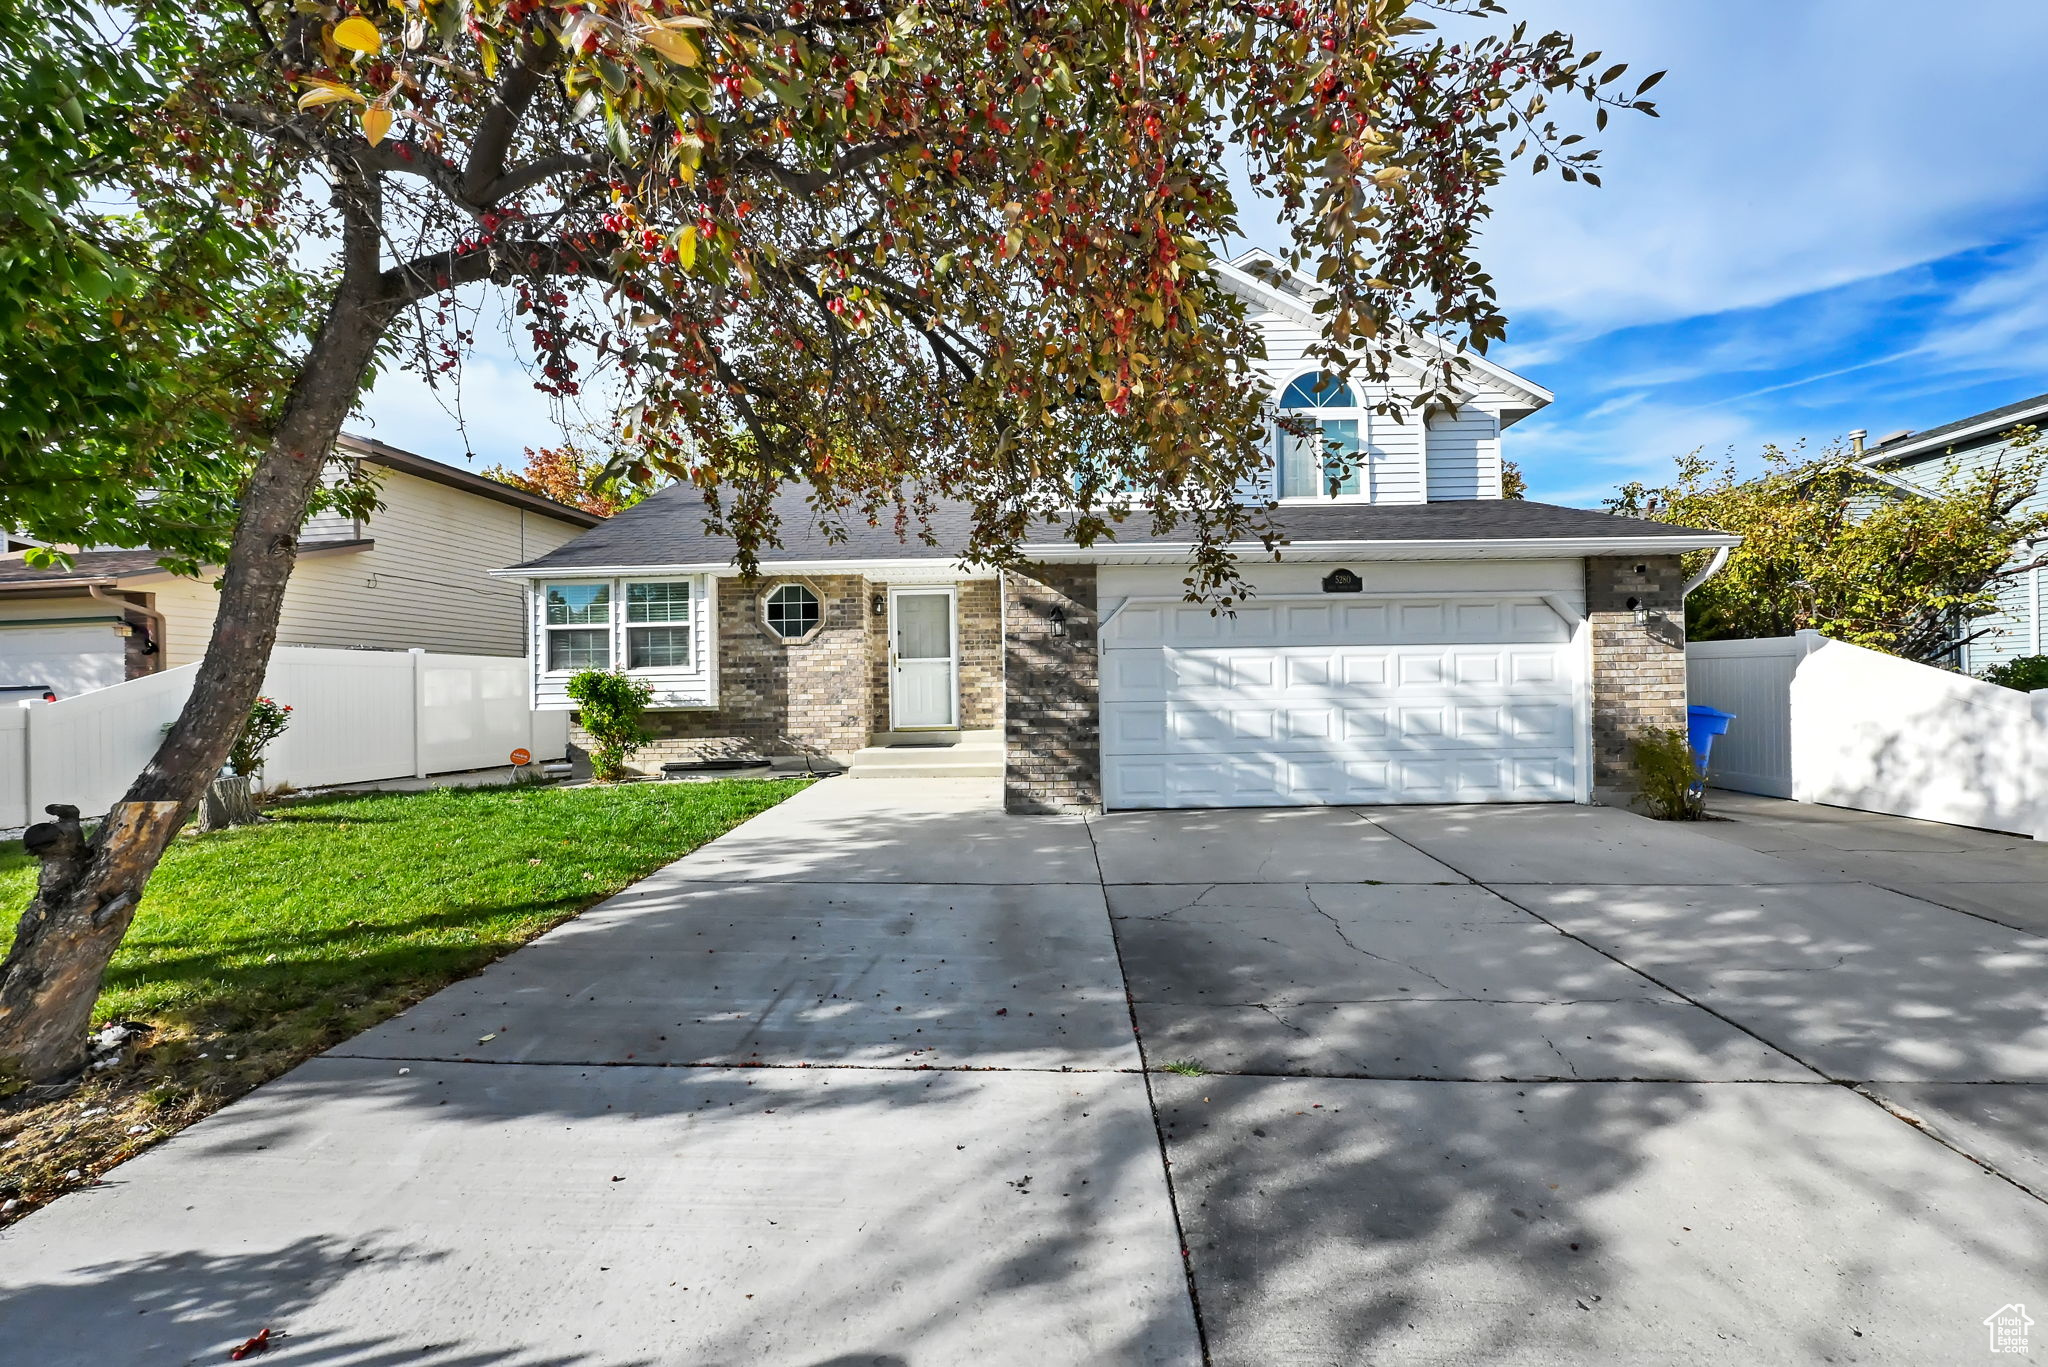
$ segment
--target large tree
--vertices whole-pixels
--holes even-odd
[[[1679,458],[1669,484],[1625,484],[1608,506],[1619,513],[1740,534],[1745,539],[1721,572],[1687,597],[1687,627],[1693,640],[1762,638],[1813,628],[1837,639],[1928,663],[1946,663],[1958,647],[1990,629],[1975,621],[1993,609],[2001,586],[2048,561],[2029,546],[2048,531],[2048,512],[2025,508],[2048,477],[2048,452],[2032,429],[2017,429],[2003,458],[1976,471],[1955,471],[1928,488],[1870,471],[1846,450],[1832,447],[1815,455],[1767,446],[1760,474],[1742,475],[1731,460],[1717,464],[1696,452]]]
[[[704,488],[746,566],[775,535],[768,507],[778,484],[805,482],[826,522],[889,519],[915,537],[933,498],[966,499],[976,515],[965,555],[1004,564],[1040,518],[1088,540],[1137,515],[1189,536],[1196,592],[1227,598],[1237,583],[1228,544],[1268,534],[1263,513],[1230,497],[1264,446],[1258,335],[1208,268],[1211,250],[1240,230],[1228,172],[1239,161],[1279,216],[1289,265],[1318,282],[1324,332],[1313,352],[1334,370],[1383,375],[1417,328],[1483,350],[1506,326],[1472,248],[1490,190],[1514,157],[1598,184],[1581,134],[1555,125],[1545,105],[1572,96],[1603,126],[1611,107],[1649,108],[1620,65],[1509,23],[1494,0],[775,0],[397,0],[361,6],[321,0],[131,0],[15,40],[54,49],[59,66],[106,72],[96,145],[76,172],[97,194],[59,207],[74,236],[106,232],[89,203],[129,205],[139,270],[172,302],[162,315],[123,313],[108,347],[167,367],[155,394],[194,384],[214,349],[249,362],[243,386],[206,383],[198,407],[250,440],[216,627],[189,702],[147,769],[91,835],[69,813],[28,833],[44,871],[0,976],[0,1059],[31,1080],[75,1069],[100,975],[162,850],[218,767],[259,684],[300,527],[338,431],[381,364],[452,379],[489,299],[505,301],[548,392],[570,398],[598,378],[627,401],[613,434],[628,479],[685,478]],[[47,462],[95,421],[84,411],[10,454]],[[166,248],[187,239],[221,250],[221,261],[177,262]],[[1456,363],[1436,360],[1429,400],[1451,399]],[[155,451],[140,420],[116,434],[140,460]],[[1456,40],[1425,22],[1444,10],[1460,17]],[[66,7],[26,0],[47,26]]]

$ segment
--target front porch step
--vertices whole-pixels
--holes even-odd
[[[916,747],[952,747],[962,745],[1002,746],[1002,732],[996,728],[981,729],[934,729],[903,731],[882,731],[871,735],[870,748]]]
[[[852,778],[999,778],[1003,775],[1004,750],[996,730],[983,731],[884,733],[875,737],[876,743],[855,753],[846,776]]]

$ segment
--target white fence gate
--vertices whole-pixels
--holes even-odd
[[[1710,780],[1718,786],[1818,803],[2048,838],[2048,690],[2027,694],[1802,631],[1796,637],[1691,644],[1688,648],[1689,700],[1737,714],[1729,732],[1713,744]]]
[[[273,654],[262,692],[293,709],[290,726],[269,752],[263,777],[266,784],[312,787],[459,771],[505,764],[512,749],[525,748],[537,759],[560,758],[566,751],[568,713],[530,710],[527,662],[516,658],[281,646]],[[197,665],[185,666],[52,703],[30,702],[0,709],[0,828],[25,825],[52,803],[68,803],[91,815],[106,811],[157,749],[164,725],[174,719],[188,697]]]

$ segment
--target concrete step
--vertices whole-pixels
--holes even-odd
[[[997,728],[963,730],[957,729],[902,731],[885,731],[872,734],[869,747],[878,748],[919,747],[923,748],[971,745],[1002,746],[1002,734]]]
[[[1003,772],[1003,748],[997,744],[979,741],[971,743],[963,742],[951,745],[923,743],[870,746],[854,753],[847,776],[853,778],[978,778],[1001,777]]]

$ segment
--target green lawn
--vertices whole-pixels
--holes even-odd
[[[272,809],[270,823],[175,841],[149,886],[132,929],[111,966],[97,1020],[140,1020],[161,1027],[152,1044],[66,1102],[0,1114],[0,1198],[19,1197],[13,1216],[65,1186],[64,1172],[102,1168],[293,1064],[402,1008],[801,789],[807,781],[728,781],[576,788],[458,789],[311,800]],[[35,861],[10,841],[0,845],[0,902],[7,925],[32,892]],[[97,1105],[108,1107],[92,1124],[76,1118]]]

